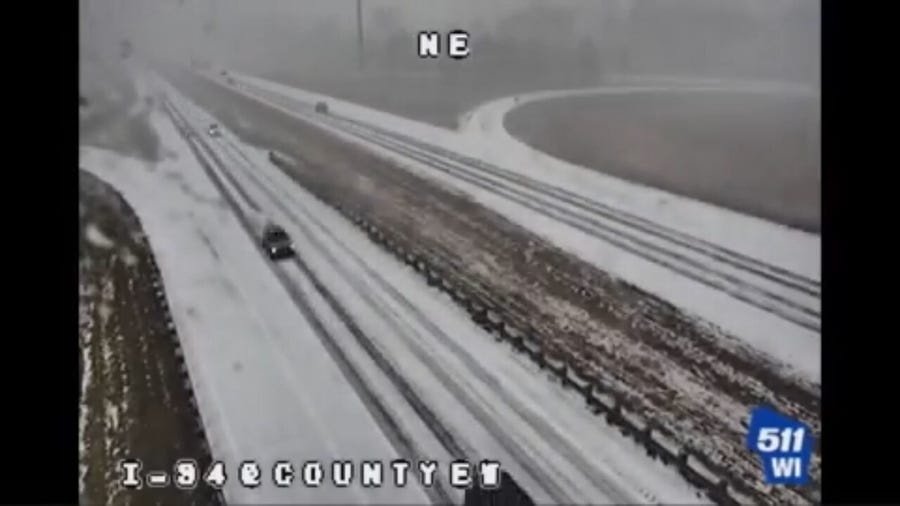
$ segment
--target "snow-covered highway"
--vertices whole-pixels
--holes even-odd
[[[189,140],[179,139],[160,112],[154,113],[154,124],[173,156],[154,167],[126,166],[105,151],[83,149],[82,166],[123,190],[145,223],[169,293],[213,455],[232,466],[251,458],[268,467],[276,460],[335,459],[435,459],[444,471],[451,459],[496,460],[539,502],[597,503],[697,502],[698,494],[676,471],[645,456],[643,449],[584,408],[584,399],[546,379],[546,374],[474,325],[467,314],[375,245],[337,213],[311,196],[268,162],[264,152],[244,145],[226,130],[220,138],[207,138],[205,128],[213,119],[163,84],[153,83],[167,90],[169,112]],[[459,502],[462,493],[447,486],[370,489],[302,486],[243,488],[233,479],[225,489],[228,502]],[[243,220],[261,212],[282,224],[296,240],[299,256],[295,261],[270,264],[257,248]]]
[[[676,473],[648,460],[633,443],[621,440],[614,429],[602,427],[575,396],[565,394],[524,363],[516,361],[509,349],[496,344],[453,303],[429,289],[407,268],[381,251],[335,212],[302,191],[258,151],[243,148],[228,132],[205,146],[220,161],[218,176],[234,199],[240,213],[260,212],[283,224],[299,243],[297,261],[278,266],[296,299],[308,299],[307,318],[321,319],[319,338],[333,340],[329,345],[337,355],[346,354],[346,367],[357,371],[370,393],[359,395],[373,399],[395,399],[382,404],[382,409],[402,411],[392,419],[400,426],[413,422],[421,434],[412,441],[429,441],[442,463],[454,459],[499,461],[541,503],[627,502],[670,501],[664,497],[680,497],[680,502],[697,499]],[[213,119],[182,101],[176,110],[194,112],[182,127],[200,130]],[[656,466],[659,476],[647,484],[643,466]]]
[[[499,310],[502,323],[521,329],[538,348],[538,355],[528,352],[539,363],[540,348],[578,371],[643,421],[659,424],[664,435],[677,445],[708,460],[714,475],[727,476],[730,483],[756,487],[758,459],[747,453],[742,439],[747,415],[754,405],[767,404],[806,421],[818,431],[818,387],[779,372],[778,365],[714,327],[681,312],[666,301],[607,276],[549,243],[554,239],[534,234],[545,230],[571,236],[557,221],[537,218],[516,228],[508,222],[522,222],[493,205],[506,197],[485,204],[437,170],[394,149],[388,149],[329,125],[328,120],[351,109],[351,105],[329,100],[332,113],[324,115],[313,112],[314,101],[301,90],[282,90],[299,96],[292,109],[195,74],[174,72],[169,76],[178,87],[240,137],[258,147],[279,151],[272,159],[288,178],[357,225],[368,238],[427,278],[478,320],[479,310],[470,297]],[[789,242],[763,256],[705,234],[689,234],[718,246],[809,277],[804,268],[792,269],[790,248],[795,246],[794,260],[801,259],[803,241]],[[744,221],[745,231],[771,238],[790,239],[792,235]],[[364,122],[391,129],[396,126],[390,118],[370,118]],[[439,153],[443,143],[424,132],[431,153]],[[772,333],[769,337],[777,344],[790,344],[791,334]],[[818,362],[810,350],[799,347],[798,359]],[[454,286],[467,289],[470,299],[460,298]],[[419,141],[419,131],[410,127],[403,132],[416,134],[409,144]],[[617,257],[613,257],[609,272],[618,273]],[[760,487],[755,494],[769,497],[772,493]],[[473,166],[481,161],[466,152]],[[675,232],[685,227],[667,226]]]
[[[604,197],[603,190],[591,195],[550,172],[535,175],[524,169],[534,160],[514,157],[503,166],[486,161],[492,157],[469,155],[479,151],[473,139],[431,127],[416,128],[388,115],[253,77],[232,73],[233,88],[271,106],[319,125],[334,134],[397,161],[404,168],[465,192],[479,202],[562,246],[600,268],[609,270],[717,325],[782,363],[786,372],[817,383],[820,377],[821,290],[818,271],[818,237],[670,196],[670,214],[685,217],[681,223],[671,223],[671,217],[659,217]],[[328,116],[313,112],[314,101],[327,99],[333,110]],[[722,224],[703,228],[689,222],[709,221],[714,216]],[[514,100],[505,99],[485,109],[507,108]],[[691,91],[716,91],[723,87],[709,85]],[[739,231],[745,232],[740,241],[725,236]],[[475,122],[494,114],[480,113],[471,121]],[[226,86],[217,75],[209,78]],[[642,189],[631,192],[638,195],[648,192]],[[768,252],[759,250],[769,244]],[[624,87],[621,92],[636,91]]]

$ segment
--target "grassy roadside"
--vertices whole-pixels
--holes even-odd
[[[193,458],[206,470],[210,457],[181,359],[179,346],[164,299],[160,297],[155,286],[159,276],[149,245],[133,212],[115,191],[83,170],[80,175],[79,324],[81,398],[79,426],[80,444],[79,472],[80,486],[80,503],[128,505],[215,504],[216,498],[212,490],[204,486],[192,491],[183,491],[172,487],[126,491],[120,485],[120,459],[140,459],[144,470],[171,470],[178,458]]]
[[[567,161],[623,178],[813,232],[818,232],[821,225],[820,145],[818,104],[810,97],[716,93],[707,95],[661,94],[571,97],[529,103],[513,110],[505,117],[505,127],[516,137],[540,150]]]

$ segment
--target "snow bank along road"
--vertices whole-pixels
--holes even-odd
[[[591,382],[596,378],[597,392],[612,396],[620,407],[663,430],[652,432],[675,438],[677,447],[686,447],[726,469],[732,483],[759,481],[759,460],[744,449],[742,422],[755,404],[771,404],[817,427],[817,394],[775,377],[751,350],[732,348],[718,331],[684,319],[677,310],[580,262],[460,195],[397,167],[316,127],[316,114],[308,121],[197,77],[174,80],[191,96],[253,142],[289,153],[297,161],[279,165],[303,187],[365,228],[370,237],[431,278],[433,269],[452,287],[482,287],[490,291],[486,304],[497,309],[504,323],[526,331],[526,337],[537,338],[538,350],[562,359]],[[763,502],[778,498],[763,489],[758,490]],[[585,299],[582,287],[596,295]],[[455,300],[462,300],[452,288],[448,290]],[[415,258],[427,260],[425,268]]]
[[[697,493],[673,470],[644,456],[643,450],[584,409],[582,399],[543,378],[534,367],[491,339],[450,301],[417,279],[411,270],[386,255],[334,211],[309,196],[255,150],[244,147],[227,132],[220,138],[208,139],[203,131],[212,119],[167,88],[166,108],[204,170],[185,160],[161,175],[139,168],[109,169],[109,161],[99,161],[97,171],[136,194],[136,208],[154,216],[147,220],[151,242],[165,242],[160,261],[165,275],[183,280],[173,284],[174,308],[185,316],[176,322],[191,328],[185,351],[214,456],[233,463],[252,458],[270,464],[272,460],[322,458],[437,459],[444,470],[451,459],[496,460],[540,503],[697,502]],[[461,494],[447,486],[380,489],[381,494],[358,488],[243,488],[230,481],[225,494],[229,502],[347,501],[458,502]],[[246,232],[252,216],[271,215],[296,239],[299,255],[293,262],[267,265]],[[201,276],[176,262],[172,251],[190,252],[193,247],[211,254]],[[176,180],[182,193],[175,199],[148,190],[154,179]],[[183,308],[199,303],[210,310],[206,297],[215,297],[216,313],[203,315]],[[202,317],[226,320],[205,322],[223,334],[200,334]],[[256,319],[244,323],[238,301],[250,305]],[[217,192],[222,195],[241,225],[226,211]],[[164,204],[185,206],[178,212],[159,207]],[[213,269],[227,273],[224,287]],[[167,135],[168,146],[185,144]],[[181,261],[198,269],[198,262]]]
[[[317,123],[332,132],[401,162],[405,167],[462,190],[496,211],[552,240],[600,268],[611,271],[720,326],[783,363],[787,374],[798,374],[817,383],[820,378],[820,358],[821,286],[818,280],[818,239],[790,230],[769,230],[766,225],[745,217],[734,222],[759,240],[751,249],[767,245],[782,254],[767,260],[765,254],[749,254],[694,233],[647,217],[522,170],[503,167],[446,147],[449,133],[409,136],[400,125],[386,120],[383,113],[360,112],[363,108],[249,76],[231,74],[237,90],[265,103]],[[312,104],[319,99],[338,104],[327,116],[312,113]],[[521,159],[512,162],[522,167]]]
[[[364,495],[359,488],[281,489],[268,486],[250,490],[239,486],[236,469],[240,461],[252,459],[267,467],[279,459],[302,460],[332,456],[358,460],[378,455],[397,456],[388,440],[378,435],[377,426],[320,343],[297,337],[314,335],[309,323],[297,311],[237,224],[226,205],[196,164],[168,120],[157,111],[152,121],[171,154],[160,164],[150,164],[91,148],[81,149],[81,164],[89,171],[116,186],[132,204],[143,223],[162,274],[192,386],[214,458],[224,461],[230,478],[224,491],[228,503],[359,502],[366,500],[402,503],[423,503],[428,497],[419,489],[376,489]]]

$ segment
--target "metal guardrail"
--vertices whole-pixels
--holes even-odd
[[[164,291],[161,273],[155,261],[151,257],[151,285],[154,290],[154,295],[166,315],[165,328],[174,345],[176,363],[181,381],[189,398],[190,404],[189,408],[194,422],[193,433],[199,440],[205,459],[211,462],[215,460],[211,450],[204,426],[193,386],[190,377],[177,329],[172,317],[167,298]],[[211,506],[224,506],[226,503],[223,492],[219,489],[214,491],[214,499]],[[146,236],[142,234],[142,240],[146,242]]]

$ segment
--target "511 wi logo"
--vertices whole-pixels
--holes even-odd
[[[763,463],[765,483],[775,485],[803,485],[808,481],[812,444],[812,436],[808,427],[800,422],[763,407],[757,407],[752,412],[747,437],[747,448],[759,455]]]

